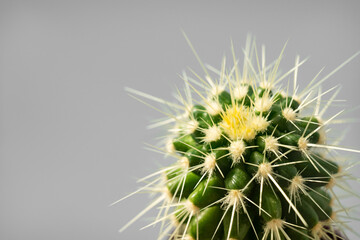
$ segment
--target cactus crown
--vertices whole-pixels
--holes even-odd
[[[299,66],[305,62],[296,58],[294,68],[282,75],[277,72],[282,54],[269,66],[265,66],[265,52],[263,47],[260,60],[254,42],[250,40],[246,45],[243,69],[241,71],[234,56],[234,67],[227,69],[224,60],[220,70],[204,67],[205,78],[195,74],[196,80],[184,74],[185,93],[177,96],[181,104],[168,102],[128,88],[129,92],[164,104],[174,112],[167,114],[169,118],[152,126],[155,127],[170,124],[168,141],[157,149],[177,159],[175,163],[141,180],[146,182],[151,178],[155,178],[139,190],[159,192],[159,196],[147,209],[160,205],[158,217],[150,225],[161,224],[160,239],[233,240],[255,239],[270,240],[307,239],[343,239],[344,234],[338,232],[342,224],[334,213],[343,209],[336,210],[335,195],[333,187],[341,182],[348,173],[342,171],[338,161],[331,150],[358,151],[328,145],[325,134],[326,130],[338,114],[328,119],[323,118],[324,113],[334,100],[337,92],[324,105],[320,99],[325,95],[330,93],[334,88],[324,92],[314,90],[329,76],[319,80],[317,75],[305,89],[300,92],[297,85],[297,74]],[[293,83],[284,89],[278,87],[283,79],[293,74]],[[214,72],[216,76],[211,76],[209,71]]]

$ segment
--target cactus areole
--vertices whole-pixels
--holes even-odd
[[[325,112],[335,99],[337,93],[336,88],[323,91],[318,87],[330,76],[322,77],[316,75],[304,89],[298,87],[298,68],[305,62],[296,57],[295,66],[287,72],[280,74],[278,68],[283,53],[269,65],[265,65],[265,50],[263,46],[260,55],[253,41],[249,40],[244,51],[245,55],[241,69],[234,54],[232,66],[227,67],[224,59],[219,70],[206,66],[199,60],[204,72],[190,77],[184,73],[182,77],[185,84],[185,92],[179,92],[177,98],[178,102],[169,102],[132,89],[127,89],[131,95],[136,95],[163,105],[170,110],[165,113],[167,119],[155,123],[150,127],[165,127],[169,133],[167,139],[154,149],[174,158],[174,163],[143,179],[144,186],[136,192],[153,191],[158,195],[150,205],[125,226],[122,230],[153,208],[159,211],[153,222],[146,226],[160,225],[159,239],[216,240],[296,240],[345,239],[341,222],[335,213],[342,210],[338,203],[338,198],[333,190],[346,174],[333,151],[342,151],[359,152],[352,149],[338,147],[327,142],[326,133],[339,114],[325,118]]]

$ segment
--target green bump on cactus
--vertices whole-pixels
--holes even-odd
[[[330,97],[324,106],[320,100],[330,93],[333,89],[313,95],[323,80],[313,81],[301,92],[297,85],[297,74],[299,66],[303,63],[297,58],[294,68],[282,75],[277,72],[282,55],[271,65],[265,66],[265,55],[263,50],[261,59],[257,59],[257,47],[251,40],[245,50],[244,64],[241,73],[235,56],[233,66],[227,69],[224,60],[220,70],[204,68],[205,76],[196,75],[197,81],[184,74],[185,92],[177,97],[181,104],[169,102],[131,89],[126,89],[131,93],[162,103],[175,111],[168,114],[169,118],[155,125],[162,126],[172,123],[169,129],[170,134],[164,148],[154,148],[178,160],[173,164],[141,180],[147,184],[138,191],[152,191],[160,194],[148,208],[135,217],[135,221],[153,207],[161,204],[157,218],[149,226],[160,224],[160,239],[219,240],[311,240],[334,239],[328,236],[338,236],[338,239],[345,239],[337,233],[343,229],[343,221],[336,216],[336,212],[346,211],[341,204],[333,204],[340,201],[333,188],[337,186],[350,192],[342,182],[349,178],[349,173],[342,170],[344,165],[331,152],[336,150],[360,152],[356,150],[334,146],[326,142],[325,133],[336,116],[325,118],[324,113],[334,100],[336,95]],[[287,78],[290,74],[294,74],[294,82],[284,89],[279,88],[281,80]]]
[[[193,218],[190,223],[188,234],[194,239],[216,239],[220,240],[221,239],[222,231],[216,231],[218,225],[222,217],[222,212],[221,208],[217,205],[215,205],[207,208],[200,212],[199,215]]]
[[[200,176],[192,172],[186,172],[184,177],[180,177],[182,176],[180,175],[173,178],[167,183],[167,187],[171,194],[179,198],[186,198],[192,193],[194,188],[199,181],[200,180]],[[180,186],[184,185],[183,186],[183,187]]]
[[[224,192],[222,189],[218,189],[224,187],[224,183],[222,179],[218,176],[214,175],[207,180],[205,181],[201,181],[200,183],[189,196],[188,199],[190,201],[196,206],[200,208],[203,208],[213,203],[218,200],[223,196]]]

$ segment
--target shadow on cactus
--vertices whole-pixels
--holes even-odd
[[[177,95],[178,103],[172,103],[132,89],[126,89],[132,96],[165,114],[167,118],[149,127],[167,127],[169,134],[162,146],[152,146],[156,150],[175,159],[174,164],[164,168],[140,180],[145,186],[115,203],[139,192],[154,192],[158,194],[152,203],[124,227],[121,231],[145,214],[149,210],[155,207],[159,211],[155,220],[146,227],[158,224],[160,228],[159,239],[216,240],[252,240],[256,239],[273,240],[346,239],[343,230],[348,228],[345,221],[341,220],[341,216],[346,217],[350,209],[344,207],[333,189],[337,186],[348,194],[353,192],[347,184],[347,180],[356,180],[347,171],[352,165],[348,162],[340,161],[341,157],[336,153],[341,151],[358,153],[360,151],[336,146],[337,142],[329,143],[325,134],[334,122],[342,122],[338,118],[340,112],[326,119],[324,113],[336,101],[337,87],[322,92],[320,85],[328,78],[357,55],[353,56],[328,75],[320,78],[320,73],[301,91],[297,84],[298,69],[305,61],[296,58],[294,67],[284,74],[280,75],[278,70],[284,49],[275,61],[266,66],[264,46],[259,53],[253,40],[249,36],[244,52],[243,65],[240,69],[237,59],[233,53],[233,66],[228,68],[224,59],[219,70],[203,64],[189,41],[188,42],[204,71],[204,76],[193,73],[194,77],[189,77],[184,73],[182,77],[185,84],[184,92]],[[166,112],[136,97],[137,96],[163,105],[170,111]]]

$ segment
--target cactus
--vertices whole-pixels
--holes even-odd
[[[360,152],[327,143],[326,131],[340,113],[326,119],[323,114],[334,101],[338,90],[324,104],[321,100],[337,88],[322,92],[320,86],[331,74],[321,78],[317,74],[307,87],[300,91],[297,84],[298,67],[304,63],[297,56],[294,68],[280,76],[278,69],[283,53],[270,65],[265,65],[265,48],[262,48],[260,60],[254,41],[249,40],[244,51],[244,64],[240,71],[237,59],[233,56],[234,65],[228,69],[224,59],[220,70],[206,66],[199,60],[205,73],[204,77],[194,73],[195,79],[183,74],[185,89],[183,94],[179,93],[177,99],[180,103],[172,103],[132,89],[127,89],[131,95],[138,95],[165,105],[170,110],[166,112],[155,107],[169,118],[156,123],[152,127],[169,125],[169,134],[166,141],[154,149],[174,158],[174,163],[140,180],[146,184],[136,192],[149,190],[159,195],[149,206],[126,225],[124,229],[149,210],[158,206],[159,212],[156,219],[149,226],[158,224],[160,228],[159,239],[216,240],[276,240],[345,239],[343,230],[345,223],[339,220],[336,213],[347,210],[340,204],[333,188],[339,186],[351,193],[342,183],[349,178],[349,171],[342,170],[346,162],[340,162],[334,151]],[[285,83],[285,88],[280,87],[283,80],[292,76],[293,81]]]

